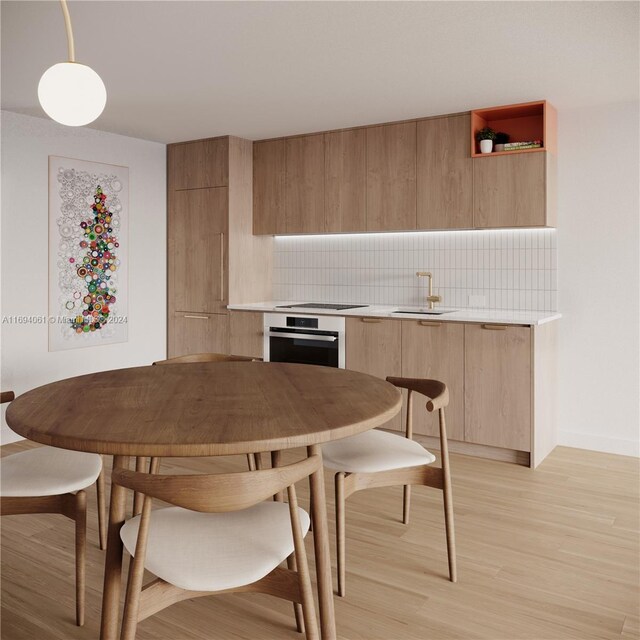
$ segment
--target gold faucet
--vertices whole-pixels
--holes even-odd
[[[433,295],[433,277],[431,272],[426,272],[418,271],[415,275],[419,278],[424,277],[428,277],[428,295],[426,299],[430,310],[434,308],[434,303],[438,303],[442,301],[441,296],[437,295]]]

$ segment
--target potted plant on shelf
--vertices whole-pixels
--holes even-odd
[[[492,153],[493,143],[496,137],[496,132],[492,128],[488,127],[484,127],[476,133],[476,139],[479,143],[480,147],[480,152],[484,154]]]
[[[504,150],[504,144],[508,143],[510,139],[510,135],[504,132],[497,132],[494,145],[494,149],[496,152]]]

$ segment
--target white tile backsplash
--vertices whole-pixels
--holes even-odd
[[[434,292],[443,298],[441,305],[462,308],[477,306],[478,298],[470,300],[470,296],[484,297],[484,308],[544,311],[557,311],[556,234],[555,229],[524,229],[520,230],[489,230],[310,236],[278,236],[274,243],[274,298],[279,300],[402,305],[421,305],[427,294],[427,280],[416,278],[415,271],[429,271],[433,272]]]

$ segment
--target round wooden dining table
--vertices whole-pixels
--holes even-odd
[[[361,373],[334,368],[297,364],[253,362],[221,362],[148,366],[102,372],[66,379],[39,387],[20,396],[10,404],[6,414],[7,424],[21,436],[46,445],[113,456],[113,468],[129,467],[131,457],[187,457],[274,452],[297,447],[306,447],[307,455],[321,455],[321,443],[356,434],[383,424],[395,416],[401,409],[401,393],[386,381]],[[123,548],[119,533],[125,519],[126,489],[114,484],[111,491],[100,640],[116,640],[118,633]],[[316,562],[321,635],[324,640],[335,640],[336,633],[323,472],[319,470],[310,479],[314,546]]]

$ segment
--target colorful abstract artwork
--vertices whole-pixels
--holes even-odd
[[[128,168],[59,157],[49,156],[49,349],[53,351],[125,342],[128,336],[127,291]]]

